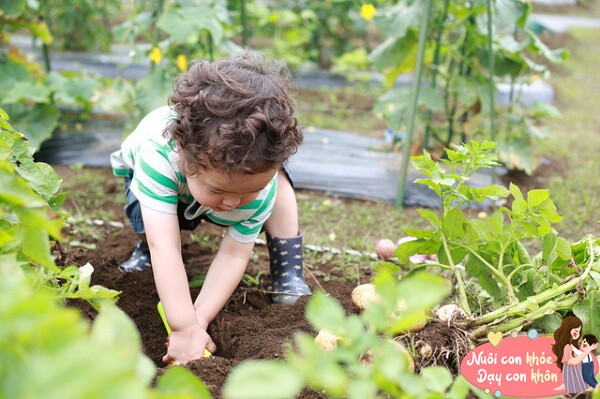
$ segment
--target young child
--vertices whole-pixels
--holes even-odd
[[[213,62],[199,61],[177,79],[170,102],[173,106],[160,108],[147,115],[111,158],[114,174],[125,178],[127,204],[125,211],[139,239],[129,260],[118,267],[125,272],[152,268],[158,293],[172,331],[163,362],[181,364],[201,357],[205,348],[212,352],[217,349],[205,330],[228,300],[243,276],[257,236],[265,229],[269,253],[274,303],[293,304],[300,295],[312,294],[302,275],[302,237],[298,228],[297,205],[290,176],[284,164],[297,150],[303,139],[303,134],[294,115],[294,104],[289,95],[289,73],[279,62],[266,63],[247,53]],[[208,272],[203,287],[195,302],[192,301],[181,253],[180,230],[193,230],[204,220],[228,228]]]
[[[587,384],[596,391],[598,383],[595,377],[594,368],[594,361],[592,353],[588,353],[586,357],[582,361],[582,372],[583,378],[586,384]],[[582,337],[581,350],[573,349],[574,353],[578,355],[582,354],[585,350],[593,345],[598,343],[598,339],[592,334],[587,334]]]

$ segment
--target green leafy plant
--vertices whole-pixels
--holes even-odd
[[[149,74],[136,83],[129,99],[129,103],[135,106],[127,110],[131,119],[130,126],[134,127],[145,114],[161,106],[167,105],[167,100],[172,91],[172,82],[177,75],[187,70],[189,60],[201,58],[212,59],[241,50],[230,39],[233,34],[225,0],[215,0],[199,2],[193,2],[182,0],[161,0],[153,3],[149,7],[147,2],[137,2],[131,18],[115,28],[115,35],[118,40],[129,42],[133,48],[134,58],[150,58]],[[139,48],[145,49],[138,53]],[[139,44],[140,40],[146,44]]]
[[[90,264],[80,268],[73,266],[62,269],[57,266],[51,252],[51,239],[61,240],[63,223],[60,208],[66,199],[66,193],[58,193],[62,180],[50,166],[44,163],[34,161],[32,157],[34,150],[20,133],[14,131],[8,121],[8,115],[0,108],[0,182],[3,188],[0,198],[0,255],[12,263],[20,264],[29,271],[38,285],[54,288],[56,297],[65,299],[70,298],[78,298],[88,300],[92,305],[99,307],[101,302],[105,300],[114,302],[117,292],[100,286],[89,286],[91,274],[93,268]]]
[[[352,0],[324,1],[307,0],[301,3],[290,1],[279,1],[275,7],[256,1],[245,1],[248,36],[253,46],[267,52],[271,56],[283,59],[293,68],[312,66],[322,69],[328,69],[335,65],[334,69],[336,73],[348,74],[353,77],[360,77],[357,71],[367,67],[368,63],[366,56],[371,42],[376,40],[377,33],[359,13],[360,3]],[[231,10],[240,16],[240,22],[243,22],[240,11],[242,1],[232,2]],[[389,1],[377,1],[381,4],[393,3]]]
[[[315,294],[307,303],[306,316],[316,330],[327,331],[335,336],[336,342],[332,350],[326,351],[316,343],[312,335],[303,333],[295,335],[294,348],[287,349],[284,361],[247,361],[232,371],[224,387],[223,394],[225,398],[276,398],[296,396],[304,386],[323,392],[330,398],[361,398],[374,397],[380,392],[396,397],[465,398],[469,390],[467,382],[460,377],[454,381],[449,371],[442,367],[423,368],[418,376],[411,371],[409,352],[396,342],[391,339],[423,321],[428,311],[449,293],[450,289],[445,279],[423,272],[401,280],[387,269],[382,269],[373,281],[381,301],[373,304],[362,314],[345,315],[343,308],[336,300],[321,292]],[[403,309],[399,310],[398,303],[404,303]],[[424,290],[432,295],[422,296]]]
[[[398,247],[395,253],[400,264],[411,265],[410,256],[417,254],[436,254],[438,262],[413,265],[409,270],[433,267],[448,271],[454,276],[459,304],[467,314],[472,314],[472,307],[476,307],[479,315],[472,317],[468,324],[472,326],[484,326],[479,333],[494,325],[501,331],[509,331],[561,309],[568,309],[583,298],[585,291],[597,288],[600,267],[598,238],[587,236],[582,240],[572,244],[557,234],[551,225],[562,220],[547,190],[530,190],[525,197],[516,185],[511,184],[509,189],[496,185],[478,188],[466,184],[474,172],[482,168],[490,168],[496,165],[495,143],[472,141],[471,144],[456,146],[454,150],[445,149],[447,158],[435,163],[429,153],[411,158],[416,168],[425,174],[426,178],[415,181],[429,187],[440,197],[441,207],[440,216],[428,210],[419,210],[420,215],[431,223],[432,228],[427,230],[404,229],[406,233],[417,238]],[[468,218],[462,206],[473,201],[495,201],[509,196],[514,197],[511,206],[498,208],[489,216],[484,213],[482,217]],[[536,239],[543,250],[534,257],[530,256],[525,244]],[[569,292],[578,289],[582,297]]]
[[[51,239],[61,239],[62,219],[59,209],[66,198],[66,193],[57,194],[62,180],[49,165],[32,161],[33,149],[21,135],[13,130],[4,111],[0,109],[0,259],[0,318],[3,322],[0,334],[0,397],[71,398],[112,398],[117,397],[146,398],[170,398],[188,395],[199,398],[211,398],[209,391],[190,371],[177,367],[170,369],[159,378],[155,389],[149,388],[156,369],[152,362],[142,353],[140,338],[133,322],[114,305],[117,292],[98,285],[90,286],[93,266],[59,268],[51,254]],[[75,309],[64,307],[64,299],[87,299],[99,312],[92,327]]]
[[[109,50],[112,39],[110,19],[120,8],[120,2],[116,0],[41,0],[40,5],[40,10],[55,39],[54,45],[62,50],[73,51]]]
[[[158,378],[155,389],[150,387],[156,368],[150,359],[142,353],[140,336],[133,322],[113,304],[107,303],[102,305],[91,327],[74,308],[65,308],[52,291],[36,289],[29,273],[22,272],[16,259],[4,254],[0,258],[0,317],[4,321],[0,337],[0,397],[71,398],[112,398],[116,397],[141,398],[158,398],[191,397],[203,399],[211,398],[209,391],[190,371],[181,367],[172,367]]]
[[[15,47],[7,46],[0,49],[0,106],[13,117],[15,128],[27,136],[30,145],[37,149],[45,139],[49,138],[59,124],[59,119],[66,114],[65,108],[79,118],[86,118],[92,109],[94,101],[98,98],[103,87],[99,79],[70,72],[59,73],[46,71],[43,67],[31,61]],[[54,40],[45,22],[40,20],[41,9],[39,3],[22,0],[0,3],[0,42],[8,38],[8,33],[22,29],[28,29],[33,37],[41,40],[45,46],[49,46]]]
[[[267,273],[263,270],[261,270],[255,275],[257,276],[254,276],[248,273],[245,273],[242,277],[242,278],[241,282],[247,286],[250,287],[255,286],[259,286],[260,284],[260,277]]]
[[[385,39],[370,55],[370,60],[385,76],[385,87],[388,91],[381,97],[375,108],[376,113],[387,120],[392,130],[400,132],[407,128],[410,104],[409,87],[393,86],[399,74],[413,71],[418,49],[418,31],[426,17],[431,20],[425,39],[423,72],[430,85],[421,87],[417,105],[416,122],[423,136],[423,147],[428,150],[448,147],[456,141],[465,142],[471,139],[498,141],[499,159],[509,167],[522,169],[530,173],[539,165],[532,149],[532,140],[540,136],[539,132],[521,100],[520,89],[541,76],[548,76],[548,68],[538,61],[544,59],[550,62],[559,62],[569,55],[565,49],[550,50],[528,26],[527,21],[531,6],[523,0],[472,1],[456,2],[451,1],[435,2],[431,9],[425,9],[424,1],[402,0],[393,6],[376,15],[375,19]],[[502,107],[493,106],[493,94],[496,84],[502,81],[510,82],[509,105]],[[491,24],[488,24],[488,7],[492,7]],[[553,108],[548,112],[555,113]]]

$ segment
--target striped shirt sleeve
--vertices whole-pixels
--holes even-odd
[[[271,186],[266,197],[265,198],[262,203],[250,218],[232,225],[228,229],[229,234],[237,241],[243,243],[247,243],[254,242],[259,235],[264,224],[271,214],[272,212],[276,197],[277,187],[277,174],[271,182]]]
[[[140,145],[137,151],[136,162],[134,169],[134,174],[131,185],[131,190],[142,205],[154,210],[171,214],[177,214],[178,194],[178,188],[179,186],[176,174],[169,160],[166,150],[161,146],[151,140],[149,140]]]

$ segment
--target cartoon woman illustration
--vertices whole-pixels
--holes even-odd
[[[584,381],[581,362],[587,357],[589,353],[597,348],[598,344],[591,345],[581,349],[578,342],[581,335],[582,325],[582,321],[578,318],[574,316],[569,316],[564,318],[560,327],[555,331],[554,336],[555,342],[552,348],[553,353],[557,356],[556,364],[562,372],[563,384],[554,390],[565,390],[570,393],[581,393],[589,388],[588,384]],[[578,351],[579,355],[574,355],[574,350]]]

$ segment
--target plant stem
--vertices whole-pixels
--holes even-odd
[[[495,128],[495,103],[494,99],[495,91],[494,74],[495,76],[494,65],[493,40],[492,8],[493,2],[492,0],[487,0],[487,15],[488,37],[489,42],[488,46],[489,56],[489,62],[488,66],[489,72],[489,82],[490,120],[491,141],[495,141],[496,137]],[[493,184],[496,184],[496,173],[492,173]]]
[[[534,267],[534,265],[529,263],[525,263],[527,264],[521,264],[510,273],[507,278],[509,281],[513,278],[516,273],[516,272],[525,267]]]
[[[451,267],[454,271],[455,277],[456,277],[459,294],[459,301],[461,306],[465,312],[469,315],[471,314],[466,293],[464,282],[460,273],[459,269],[455,267],[451,252],[450,252],[445,235],[442,232],[442,240],[445,252]]]
[[[492,325],[485,325],[473,331],[472,336],[475,338],[479,338],[485,336],[490,331],[507,332],[524,326],[546,315],[550,311],[555,311],[563,309],[571,309],[573,305],[577,302],[578,298],[573,295],[571,295],[556,301],[553,300],[548,302],[543,306],[522,317],[517,318],[496,327]]]
[[[473,255],[480,261],[494,274],[505,284],[507,283],[507,280],[503,273],[498,270],[495,268],[480,255],[475,251],[471,248],[463,244],[459,243],[455,243],[453,244],[457,245],[466,250]]]
[[[42,52],[44,63],[45,69],[47,73],[51,72],[52,68],[51,67],[51,63],[49,46],[43,42],[42,47]]]
[[[414,132],[414,122],[417,110],[417,105],[420,87],[420,83],[423,69],[424,54],[427,34],[428,25],[431,13],[431,4],[432,0],[426,0],[425,7],[425,18],[422,25],[419,40],[418,55],[417,59],[416,74],[413,84],[412,103],[409,109],[407,133],[405,142],[403,144],[403,153],[401,169],[401,178],[396,203],[396,208],[403,208],[405,193],[408,168],[408,164],[410,156],[410,149],[412,140],[412,136]]]
[[[442,35],[445,23],[448,13],[449,0],[444,0],[444,7],[441,20],[438,25],[436,40],[436,45],[434,53],[433,62],[433,67],[431,87],[435,89],[437,86],[437,76],[438,72],[441,43]],[[431,127],[431,123],[432,111],[429,109],[427,119],[427,124],[424,135],[423,146],[424,150],[429,150],[429,138]]]
[[[245,47],[248,43],[248,34],[247,21],[246,4],[245,0],[241,0],[240,9],[241,13],[242,35],[242,43]]]
[[[515,305],[511,305],[505,306],[487,314],[474,319],[471,325],[479,325],[488,324],[497,320],[527,312],[532,312],[539,308],[538,304],[546,301],[575,288],[578,284],[586,278],[590,271],[595,260],[593,251],[592,238],[588,237],[590,258],[587,266],[583,274],[578,279],[574,279],[553,289],[547,290],[537,295],[528,298],[527,300]]]
[[[510,278],[505,278],[505,282],[507,286],[507,293],[510,305],[511,304],[519,303],[515,295],[514,290]],[[504,276],[504,257],[507,247],[506,245],[502,245],[499,258],[498,267],[499,272]],[[509,238],[509,242],[512,236],[512,232]]]

